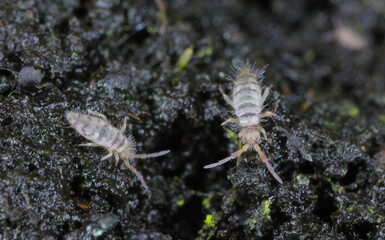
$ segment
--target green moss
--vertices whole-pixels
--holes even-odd
[[[351,212],[354,210],[354,204],[350,206],[346,209]]]
[[[335,142],[334,144],[334,141],[329,141],[331,142],[327,143],[325,147],[328,148],[332,148],[330,147],[334,146]]]
[[[238,144],[239,142],[238,134],[229,129],[226,128],[226,133],[227,137],[233,141],[234,143]]]
[[[384,216],[381,216],[377,218],[377,223],[379,224],[384,222],[385,218]]]
[[[87,184],[83,182],[84,183],[80,183],[79,188],[82,192],[83,191],[87,189],[88,187],[88,185]]]
[[[349,115],[353,117],[358,116],[360,112],[358,108],[356,107],[354,107],[349,110]]]
[[[150,34],[155,34],[157,30],[156,28],[150,25],[148,27],[147,25],[146,31]]]
[[[180,207],[184,205],[184,200],[182,199],[177,201],[177,205]]]
[[[257,219],[253,218],[249,218],[245,220],[244,224],[246,225],[249,230],[250,231],[254,229],[257,224]]]
[[[211,239],[214,235],[216,231],[216,226],[218,222],[219,222],[221,218],[221,214],[217,212],[213,212],[212,214],[207,214],[205,219],[204,222],[203,228],[199,231],[199,237],[195,239],[198,240],[206,240]]]
[[[271,212],[270,208],[271,202],[272,204],[271,200],[265,200],[262,204],[262,215],[264,215],[267,219],[271,220],[270,212]]]
[[[308,185],[309,183],[309,178],[303,175],[304,174],[300,174],[296,176],[297,183],[301,185]]]
[[[157,79],[159,76],[157,72],[152,72],[152,74],[151,74],[154,79]]]
[[[234,204],[236,200],[236,196],[235,191],[233,191],[228,194],[226,194],[224,200],[226,204],[230,205]]]
[[[309,50],[305,52],[304,58],[306,62],[310,63],[311,62],[315,59],[315,53],[313,49],[309,49]]]
[[[244,223],[247,232],[251,235],[261,237],[263,236],[261,230],[264,226],[272,224],[271,223],[271,207],[270,209],[272,202],[271,200],[264,200],[260,206],[258,208],[248,212],[248,216]]]
[[[360,110],[352,103],[347,101],[343,101],[345,102],[342,102],[339,108],[339,114],[343,116],[347,116],[354,117],[358,116],[360,114]]]
[[[49,149],[39,148],[38,147],[37,151],[39,155],[47,158],[51,155],[51,151]]]
[[[207,217],[206,218],[204,222],[205,223],[205,227],[213,227],[215,226],[215,222],[213,220],[213,216],[209,214],[205,216]]]
[[[114,34],[113,29],[107,29],[104,34],[105,35],[107,39],[112,39],[114,35],[113,36],[113,32]]]
[[[206,209],[210,208],[210,200],[207,198],[205,198],[204,200],[203,198],[202,205],[205,206]]]
[[[369,207],[368,211],[371,215],[372,214],[376,211],[374,211],[374,207]]]
[[[329,121],[324,121],[324,127],[334,130],[336,130],[340,129],[340,126],[336,123]]]
[[[208,56],[211,56],[213,52],[213,50],[210,46],[205,48],[200,50],[197,54],[198,57],[201,58]]]
[[[341,186],[339,183],[335,183],[329,179],[329,181],[331,184],[332,189],[334,193],[337,193],[339,190]]]
[[[89,172],[90,173],[87,173],[85,177],[87,180],[92,181],[94,178],[95,180],[95,175],[93,173]]]
[[[231,139],[231,141],[239,145],[239,149],[243,148],[242,147],[242,142],[239,141],[239,139],[238,134],[233,131],[230,129],[226,128],[226,134],[229,139]],[[240,154],[237,161],[237,165],[238,165],[241,159],[241,155]]]
[[[381,123],[385,124],[385,114],[380,114],[378,117],[378,119]]]
[[[132,26],[128,25],[124,25],[123,28],[124,31],[128,31],[132,29]]]
[[[174,69],[178,72],[184,69],[190,60],[193,54],[193,46],[188,46],[190,47],[186,48],[179,58],[176,64]]]

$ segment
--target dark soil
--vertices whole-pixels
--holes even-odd
[[[0,5],[0,239],[307,239],[385,239],[385,3],[381,0],[355,1],[304,1],[196,0],[190,1],[164,0],[166,13],[162,13],[154,0],[57,1],[5,0]],[[207,170],[202,167],[222,159],[239,149],[237,130],[230,126],[222,127],[221,123],[232,115],[232,108],[221,98],[220,87],[230,93],[228,75],[233,60],[248,60],[259,68],[268,64],[263,85],[273,87],[265,108],[277,114],[262,124],[267,133],[267,139],[261,139],[260,146],[283,181],[280,185],[271,175],[253,150],[244,153],[238,166],[234,160],[222,166]],[[106,149],[79,147],[86,140],[67,124],[65,114],[71,110],[84,112],[89,109],[103,113],[114,126],[121,126],[124,117],[135,116],[128,119],[127,131],[135,137],[139,154],[171,149],[171,153],[159,158],[131,161],[142,174],[150,188],[144,189],[135,175],[121,163],[115,168],[114,159],[99,161],[107,153]],[[192,50],[192,57],[177,62],[181,55]]]

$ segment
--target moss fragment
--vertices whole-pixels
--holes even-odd
[[[328,128],[332,130],[336,130],[340,129],[340,126],[336,123],[329,121],[324,121],[324,127]]]
[[[301,185],[308,185],[309,183],[309,178],[302,174],[300,174],[296,176],[297,183]]]
[[[184,200],[182,199],[177,201],[177,205],[180,207],[184,205]]]
[[[192,45],[187,48],[186,48],[179,58],[175,66],[175,71],[179,72],[184,69],[190,60],[193,54],[193,47]]]
[[[236,143],[237,144],[239,143],[238,134],[231,130],[226,128],[226,134],[228,138],[232,140],[232,142]]]
[[[271,212],[270,208],[271,202],[272,204],[271,200],[265,200],[262,204],[262,215],[264,215],[267,219],[271,220],[270,212]]]
[[[384,222],[385,218],[384,216],[381,216],[377,218],[377,223],[379,224],[383,222]]]
[[[213,220],[213,216],[210,214],[206,215],[206,217],[205,222],[204,220],[205,226],[203,227],[214,227],[215,225],[214,221]]]
[[[333,182],[329,177],[328,181],[330,182],[332,189],[334,193],[337,193],[341,186],[339,183],[337,183]]]
[[[343,102],[342,102],[339,108],[339,114],[343,116],[347,116],[354,117],[358,116],[360,113],[360,111],[356,105],[350,102],[346,101],[345,101]]]
[[[378,120],[384,124],[385,124],[385,114],[381,114],[378,116]]]
[[[356,107],[354,107],[349,110],[349,115],[353,117],[358,116],[360,112],[358,108]]]
[[[211,56],[213,52],[213,51],[212,47],[209,46],[205,48],[200,50],[197,54],[199,58],[202,58],[207,56]]]
[[[211,239],[214,235],[216,231],[217,225],[221,218],[221,214],[218,212],[214,212],[211,214],[207,214],[205,220],[204,219],[204,224],[202,228],[199,232],[199,237],[195,239],[197,240],[206,240]]]
[[[304,56],[304,60],[309,63],[313,61],[315,58],[315,53],[313,49],[309,49],[309,50],[305,52]]]
[[[205,198],[204,200],[203,198],[202,205],[205,206],[206,209],[210,208],[210,202],[208,198]]]

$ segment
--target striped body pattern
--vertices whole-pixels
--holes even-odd
[[[262,90],[259,84],[255,74],[251,72],[249,68],[245,68],[240,71],[238,78],[236,80],[232,93],[233,101],[233,105],[236,115],[239,120],[239,126],[242,128],[259,124],[260,119],[259,115],[261,112],[263,107]]]
[[[234,73],[231,78],[234,82],[234,86],[232,92],[232,98],[228,97],[220,88],[220,90],[226,102],[233,107],[236,117],[237,118],[231,118],[222,123],[222,125],[233,123],[237,125],[240,130],[238,135],[241,141],[244,145],[239,151],[235,152],[228,157],[215,163],[207,165],[203,168],[212,168],[223,164],[228,161],[237,157],[250,148],[250,147],[255,149],[263,162],[274,177],[278,182],[283,183],[270,164],[268,159],[261,150],[258,144],[260,140],[260,133],[266,138],[266,134],[264,129],[260,124],[260,119],[269,117],[273,115],[271,111],[262,112],[264,103],[271,87],[269,87],[262,91],[261,82],[264,78],[263,74],[264,74],[266,66],[260,69],[254,67],[247,62],[241,62],[237,64],[234,62]]]
[[[136,158],[148,158],[161,156],[166,154],[170,151],[168,150],[157,153],[147,154],[136,154],[135,146],[135,142],[132,136],[127,137],[123,134],[126,127],[126,119],[125,117],[123,125],[120,130],[111,125],[103,114],[89,110],[88,111],[90,115],[73,112],[69,112],[66,116],[68,121],[75,130],[82,136],[91,141],[90,143],[80,144],[80,146],[98,147],[100,146],[106,148],[110,153],[102,158],[102,161],[114,155],[116,160],[116,166],[120,159],[124,161],[125,165],[138,177],[144,187],[148,187],[147,186],[143,178],[137,170],[130,164],[129,160]]]
[[[78,133],[92,142],[100,146],[104,147],[109,151],[120,153],[122,153],[124,149],[129,149],[125,152],[130,156],[135,155],[135,144],[132,137],[126,138],[121,131],[114,127],[107,121],[101,118],[89,115],[77,113],[68,113],[67,116],[68,121],[71,123],[72,127],[76,129]]]

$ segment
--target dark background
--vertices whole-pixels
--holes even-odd
[[[336,0],[257,1],[225,0],[164,1],[166,12],[153,1],[77,1],[5,1],[0,4],[0,239],[311,239],[385,239],[384,183],[385,159],[385,57],[385,4],[383,0],[350,1]],[[220,86],[229,93],[231,84],[226,78],[233,60],[248,60],[259,68],[268,65],[263,86],[273,85],[273,89],[266,102],[266,109],[273,110],[277,105],[276,116],[263,123],[268,139],[262,139],[260,145],[284,183],[277,183],[252,150],[242,155],[240,165],[236,167],[236,160],[214,169],[204,170],[203,166],[226,157],[239,149],[237,129],[219,125],[232,115],[232,109],[223,99],[219,91]],[[135,137],[139,154],[171,149],[171,153],[161,158],[137,160],[131,162],[144,177],[150,188],[144,189],[136,177],[121,163],[116,168],[113,159],[99,161],[107,153],[105,149],[78,147],[86,141],[66,123],[65,114],[71,110],[84,112],[88,108],[105,114],[114,126],[120,126],[127,115],[136,115],[128,119],[127,131]],[[174,68],[185,49],[194,53],[185,67]],[[41,75],[41,84],[39,74],[17,76],[24,67],[34,67]]]

